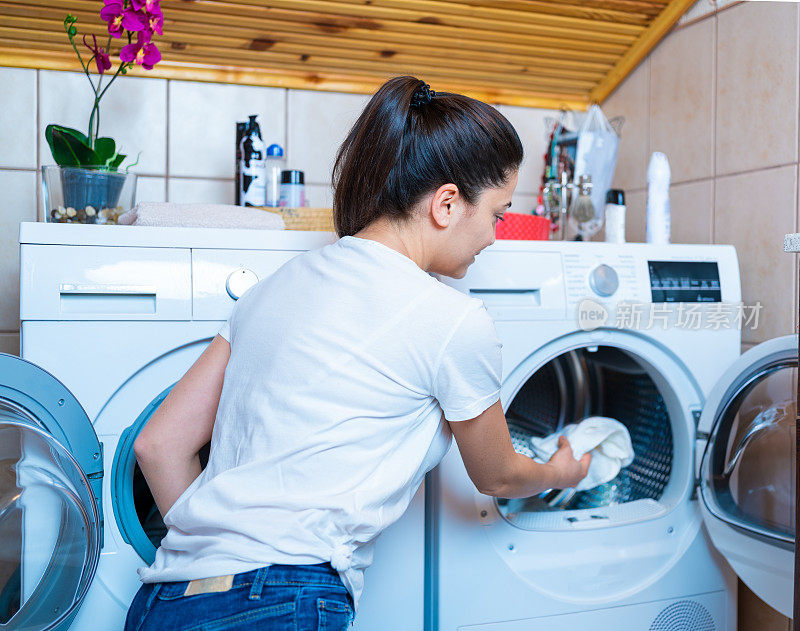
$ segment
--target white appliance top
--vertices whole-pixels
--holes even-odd
[[[162,248],[199,248],[257,250],[288,249],[306,250],[321,247],[337,239],[335,233],[329,232],[283,230],[195,228],[76,224],[62,224],[39,222],[20,222],[19,244],[115,246]]]

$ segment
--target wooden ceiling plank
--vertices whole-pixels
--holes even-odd
[[[497,35],[512,33],[528,36],[534,35],[583,41],[607,42],[628,45],[635,40],[642,28],[627,24],[629,31],[619,32],[600,31],[569,27],[547,26],[517,22],[508,22],[454,14],[448,15],[440,15],[430,12],[398,8],[388,8],[372,5],[355,5],[337,0],[269,0],[267,8],[262,0],[195,0],[193,6],[199,10],[213,6],[220,9],[225,8],[236,10],[246,6],[248,11],[255,7],[261,9],[281,9],[296,14],[316,13],[326,16],[338,18],[347,18],[373,22],[377,29],[381,29],[384,22],[402,22],[422,30],[429,26],[447,26],[466,29],[487,30]],[[166,14],[169,6],[167,0],[162,0],[162,5]]]
[[[372,94],[379,88],[383,80],[330,74],[318,75],[288,70],[283,70],[277,73],[254,69],[227,67],[210,67],[199,64],[165,62],[146,72],[149,77],[158,78],[230,83],[301,89]],[[482,88],[474,89],[462,89],[452,85],[449,90],[465,94],[489,103],[552,109],[566,108],[583,109],[587,101],[581,97],[577,98],[573,95],[541,92],[525,92]],[[41,56],[36,65],[31,64],[31,54],[19,51],[26,47],[27,42],[12,42],[12,46],[0,46],[0,65],[16,67],[30,67],[57,70],[80,70],[76,59],[60,51],[40,51]]]
[[[229,3],[215,2],[187,10],[183,2],[170,7],[166,6],[171,0],[162,0],[165,12],[165,29],[177,21],[189,21],[210,26],[231,25],[251,26],[258,24],[274,30],[314,32],[331,36],[345,33],[349,36],[387,42],[394,38],[417,41],[432,47],[459,47],[479,50],[488,46],[514,54],[528,50],[546,56],[580,59],[590,56],[600,61],[616,61],[627,49],[626,45],[616,43],[561,40],[546,36],[524,36],[509,32],[498,39],[497,32],[426,24],[424,31],[420,31],[421,24],[385,21],[379,25],[373,21],[351,18],[338,18],[315,12],[295,12],[260,6],[250,7],[251,15],[244,15]],[[62,7],[65,12],[81,6],[95,12],[97,4],[89,0],[31,0],[31,2],[0,2],[0,7],[7,5],[33,6],[38,5]]]
[[[585,7],[585,3],[573,6],[550,0],[492,0],[492,6],[514,10],[574,16],[592,20],[601,20],[613,22],[619,22],[646,26],[652,17],[651,13],[640,11],[611,9],[600,7]],[[455,2],[479,6],[486,6],[486,0],[457,0]],[[440,0],[448,3],[451,0]]]
[[[578,6],[586,8],[594,8],[612,10],[639,12],[645,13],[649,15],[651,19],[658,15],[669,0],[665,0],[662,2],[652,2],[648,0],[558,0],[555,4],[573,7]]]
[[[567,64],[551,64],[542,59],[519,59],[509,56],[481,55],[478,60],[471,56],[457,55],[441,56],[416,48],[407,49],[403,46],[378,49],[374,46],[360,49],[326,45],[326,39],[320,36],[310,42],[301,39],[300,43],[282,41],[281,37],[273,35],[273,39],[252,39],[248,37],[219,36],[219,30],[209,36],[207,29],[200,27],[188,29],[186,25],[179,24],[157,40],[167,57],[171,50],[185,48],[188,42],[195,44],[211,44],[217,46],[229,46],[234,56],[237,50],[272,50],[278,52],[294,53],[298,55],[313,54],[315,50],[322,49],[339,57],[350,57],[363,59],[394,60],[400,64],[427,64],[439,62],[446,64],[468,65],[477,69],[501,72],[529,72],[533,75],[558,75],[569,78],[579,78],[598,82],[611,65],[600,64],[584,67]],[[62,25],[51,18],[42,16],[47,10],[31,8],[19,11],[25,16],[6,13],[4,17],[5,26],[23,29],[27,28],[59,31]],[[84,30],[88,34],[104,36],[105,30],[101,24],[90,23]],[[65,40],[65,49],[69,47]]]
[[[449,15],[462,16],[500,23],[523,23],[546,27],[567,28],[573,31],[597,31],[627,33],[637,35],[647,23],[634,24],[617,20],[607,20],[601,17],[590,18],[551,12],[538,12],[531,3],[524,10],[502,7],[494,2],[472,3],[453,0],[336,0],[341,3],[355,5],[359,7],[381,7],[389,9],[401,9],[418,12],[429,15]]]
[[[282,65],[299,69],[307,68],[311,71],[322,69],[334,71],[341,68],[351,68],[369,74],[374,72],[381,75],[403,74],[413,72],[422,77],[433,77],[445,72],[453,78],[490,84],[498,82],[511,86],[529,87],[535,85],[545,88],[558,88],[576,92],[587,92],[596,82],[558,77],[538,76],[519,73],[485,72],[452,67],[445,70],[438,66],[416,64],[408,67],[390,62],[364,61],[318,54],[309,55],[303,58],[293,54],[288,54],[272,51],[239,51],[237,56],[233,57],[228,49],[223,47],[193,45],[182,51],[172,51],[169,58],[180,59],[184,58],[211,59],[215,63],[243,63],[266,67]],[[0,41],[5,38],[44,42],[48,42],[52,39],[51,32],[30,28],[23,30],[0,26]]]

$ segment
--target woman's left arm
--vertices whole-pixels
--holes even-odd
[[[226,368],[230,354],[230,344],[218,334],[202,354],[173,388],[152,416],[134,442],[134,452],[161,514],[165,515],[178,498],[202,471],[198,454],[203,446],[210,441],[218,407]]]

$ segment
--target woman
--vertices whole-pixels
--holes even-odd
[[[212,343],[174,388],[134,443],[136,455],[168,528],[152,566],[139,571],[144,584],[129,610],[126,629],[344,629],[351,622],[377,535],[401,516],[428,471],[440,462],[454,436],[470,477],[482,493],[503,497],[528,497],[550,488],[573,487],[588,471],[588,456],[576,462],[566,441],[546,465],[515,453],[500,402],[501,346],[484,304],[443,284],[427,272],[461,279],[479,252],[494,241],[494,226],[510,203],[523,153],[516,131],[494,107],[457,94],[436,94],[414,77],[396,77],[382,86],[369,102],[339,150],[334,169],[334,219],[339,241],[296,257],[245,293]],[[197,451],[211,440],[208,466],[202,472]]]

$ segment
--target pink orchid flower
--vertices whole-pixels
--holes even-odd
[[[163,14],[160,8],[156,4],[152,12],[147,9],[146,13],[148,21],[148,27],[151,34],[155,33],[159,35],[163,35]]]
[[[124,28],[122,23],[123,19],[124,10],[122,2],[117,0],[105,0],[105,6],[100,10],[100,15],[103,20],[108,23],[108,30],[109,34],[116,38],[120,38]]]
[[[141,32],[137,34],[137,42],[123,47],[120,52],[120,59],[124,62],[128,63],[133,62],[144,67],[145,69],[150,70],[161,60],[161,54],[156,45],[151,42],[147,34]]]
[[[91,45],[87,43],[86,35],[83,35],[83,44],[93,53],[95,62],[96,62],[98,73],[102,75],[106,70],[110,70],[112,66],[110,58],[107,52],[98,46],[96,36],[92,35],[93,44]]]
[[[122,24],[126,31],[139,32],[147,30],[148,26],[147,16],[142,11],[136,11],[129,7],[123,10]]]
[[[131,4],[136,11],[140,10],[144,8],[146,12],[151,13],[156,9],[160,9],[159,4],[160,0],[131,0]]]

